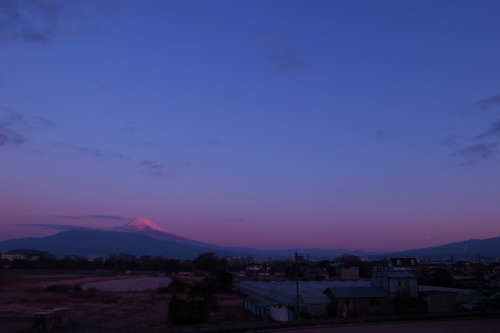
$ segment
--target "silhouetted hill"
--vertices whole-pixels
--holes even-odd
[[[38,256],[42,258],[52,259],[56,258],[54,255],[46,251],[37,250],[24,248],[18,248],[20,249],[16,249],[6,252],[6,254],[23,254],[27,256]]]
[[[176,242],[157,239],[146,235],[126,232],[97,230],[71,230],[61,232],[51,236],[39,238],[24,238],[5,241],[0,243],[0,251],[4,251],[15,248],[31,248],[50,252],[60,257],[70,254],[75,254],[85,256],[104,256],[113,253],[124,253],[140,255],[154,254],[181,258],[194,257],[203,252],[209,251],[209,249],[191,245],[187,245]]]
[[[122,228],[114,230],[79,229],[64,231],[48,237],[15,239],[0,242],[0,252],[12,251],[14,249],[31,249],[48,252],[60,257],[71,254],[86,256],[106,256],[110,254],[125,253],[138,256],[147,255],[159,255],[170,258],[192,259],[205,252],[213,252],[218,256],[245,257],[250,256],[256,259],[288,259],[293,260],[295,252],[308,256],[310,260],[321,259],[327,259],[332,260],[341,255],[347,253],[359,256],[369,256],[374,259],[378,258],[401,257],[426,257],[437,259],[454,256],[455,260],[466,259],[473,259],[478,255],[484,258],[491,258],[500,257],[500,237],[481,240],[475,239],[447,244],[435,247],[409,250],[389,253],[369,253],[357,250],[335,249],[320,249],[316,248],[279,250],[262,250],[250,248],[220,246],[201,242],[152,228]]]
[[[375,256],[378,257],[415,257],[419,258],[426,257],[437,259],[454,257],[455,260],[466,259],[470,260],[476,258],[479,256],[483,258],[496,258],[500,257],[500,237],[493,237],[495,238],[481,239],[472,239],[464,241],[451,243],[434,247],[416,249],[394,252]]]
[[[361,251],[352,251],[341,249],[301,249],[279,250],[261,250],[249,248],[231,247],[218,246],[189,239],[180,236],[158,232],[153,230],[129,231],[118,230],[114,231],[83,229],[64,231],[51,236],[36,238],[25,238],[9,240],[0,242],[0,253],[14,249],[27,248],[50,252],[59,257],[71,254],[86,256],[104,256],[114,253],[125,253],[137,255],[161,255],[167,257],[192,259],[204,252],[213,252],[219,256],[245,257],[249,256],[259,259],[293,259],[295,251],[308,255],[312,258],[333,258],[345,253],[355,253],[363,255]]]

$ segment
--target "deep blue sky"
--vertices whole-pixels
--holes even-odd
[[[270,248],[319,247],[376,250],[394,250],[437,245],[452,241],[500,236],[500,1],[444,1],[379,1],[198,1],[0,0],[0,239],[51,234],[57,229],[35,228],[26,224],[58,224],[110,228],[142,216],[185,237],[219,244]]]

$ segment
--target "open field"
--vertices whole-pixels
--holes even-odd
[[[157,290],[158,288],[167,287],[171,281],[171,279],[166,277],[133,277],[135,278],[123,279],[116,280],[118,279],[84,283],[81,288],[85,291],[95,289],[102,291],[114,291],[118,292],[133,291],[138,291]]]
[[[73,323],[71,327],[58,330],[54,330],[68,333],[77,332],[93,333],[98,332],[166,332],[169,326],[167,322],[167,309],[172,295],[159,292],[155,289],[166,285],[169,279],[165,277],[158,277],[131,275],[113,276],[106,274],[93,274],[74,273],[70,274],[23,274],[0,275],[0,333],[31,332],[34,318],[34,313],[58,307],[68,307],[72,309],[72,319]],[[214,326],[227,321],[235,323],[243,321],[248,322],[256,319],[242,310],[242,299],[235,295],[218,295],[221,305],[221,312],[213,315],[208,326]]]

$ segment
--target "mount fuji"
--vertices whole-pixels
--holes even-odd
[[[157,225],[151,221],[146,218],[137,218],[128,223],[123,227],[121,228],[133,230],[134,229],[147,230],[151,230],[169,234],[173,234],[172,232],[164,228]]]
[[[132,233],[145,235],[156,239],[178,243],[188,245],[203,247],[216,248],[220,248],[227,249],[227,248],[194,240],[183,237],[176,234],[167,229],[160,226],[151,221],[146,218],[136,218],[123,226],[115,228],[115,230],[120,231]]]
[[[110,254],[125,253],[139,256],[146,255],[160,255],[172,258],[193,258],[202,253],[209,252],[214,252],[219,255],[241,256],[254,254],[255,249],[239,249],[214,245],[193,240],[177,235],[145,218],[139,218],[113,230],[95,229],[79,227],[74,229],[63,231],[50,236],[37,238],[21,238],[0,242],[0,252],[5,252],[14,249],[25,248],[46,251],[60,257],[72,254],[83,256],[106,256]]]
[[[45,237],[35,238],[24,238],[8,240],[0,242],[0,253],[16,249],[29,249],[46,251],[58,257],[63,257],[71,254],[90,257],[106,256],[110,254],[126,253],[138,256],[147,255],[159,255],[171,258],[191,259],[203,253],[212,252],[219,256],[244,257],[250,256],[259,259],[266,259],[273,258],[278,259],[292,258],[295,251],[305,251],[312,256],[337,256],[347,252],[360,255],[366,254],[360,251],[351,251],[343,249],[314,249],[300,250],[296,249],[282,250],[262,250],[251,248],[229,247],[211,244],[183,237],[174,233],[169,230],[158,225],[146,218],[137,218],[122,226],[109,230],[78,227]]]
[[[404,256],[427,257],[438,257],[453,256],[457,258],[466,257],[479,253],[486,257],[498,257],[500,250],[500,237],[481,240],[471,240],[447,244],[435,247],[388,253],[370,253],[357,250],[337,249],[321,249],[317,248],[278,250],[262,250],[251,248],[229,247],[216,245],[186,238],[176,234],[167,229],[160,226],[145,218],[136,218],[123,226],[108,230],[77,227],[46,237],[13,239],[0,242],[0,252],[5,252],[17,249],[29,249],[49,252],[58,257],[63,257],[71,254],[90,257],[105,256],[112,254],[124,253],[138,256],[147,255],[159,255],[169,258],[192,259],[203,253],[212,252],[219,256],[244,257],[252,256],[256,259],[288,259],[293,258],[295,252],[305,253],[314,259],[334,258],[343,254],[348,253],[360,256],[381,257],[400,257]]]

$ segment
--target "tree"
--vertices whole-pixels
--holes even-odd
[[[181,265],[180,260],[176,259],[168,259],[170,260],[166,260],[163,264],[163,270],[168,273],[176,273],[180,271],[180,269]]]
[[[446,269],[440,268],[435,271],[431,279],[430,283],[434,286],[449,287],[453,287],[453,280],[452,276],[448,270]]]
[[[202,271],[211,273],[213,274],[219,272],[224,271],[227,265],[225,260],[219,258],[212,252],[208,252],[199,255],[198,257],[193,260],[193,264],[195,268]]]
[[[359,269],[359,273],[360,277],[369,277],[370,273],[370,271],[369,267],[367,263],[362,261],[360,257],[355,255],[349,254],[344,254],[337,258],[344,266],[349,267],[358,267]]]
[[[232,292],[234,278],[232,274],[230,273],[225,272],[221,272],[219,273],[218,273],[215,279],[215,280],[219,287],[219,292]]]
[[[182,325],[199,324],[205,322],[208,318],[210,311],[219,311],[220,307],[219,302],[216,296],[212,294],[207,294],[202,297],[192,294],[186,300],[178,299],[176,295],[173,295],[168,308],[168,321],[175,325]]]
[[[350,254],[344,254],[338,257],[338,261],[342,262],[345,265],[355,266],[361,262],[361,258],[358,256],[357,256]]]

